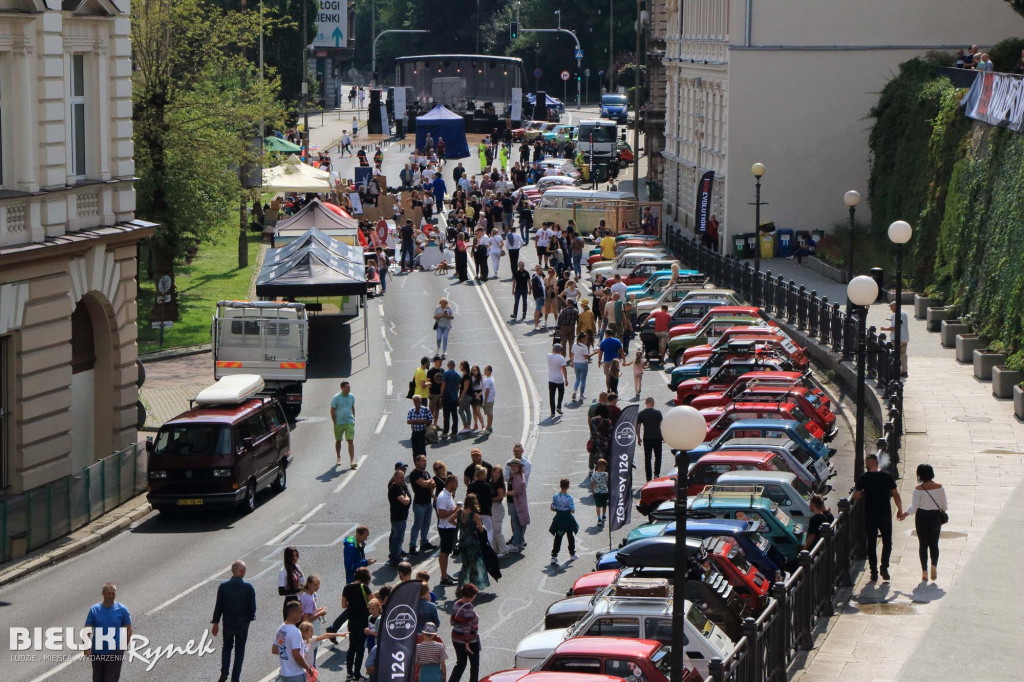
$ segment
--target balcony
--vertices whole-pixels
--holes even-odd
[[[36,243],[71,232],[75,232],[115,224],[119,221],[131,219],[134,208],[134,195],[132,189],[132,179],[107,181],[87,181],[82,184],[57,190],[30,193],[7,191],[0,192],[0,248]]]

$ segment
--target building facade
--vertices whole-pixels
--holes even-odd
[[[932,50],[953,50],[977,44],[984,47],[1024,32],[1024,21],[1004,0],[981,0],[967,4],[950,0],[862,0],[854,4],[811,0],[666,0],[668,8],[665,39],[666,110],[663,185],[666,220],[692,232],[698,179],[704,172],[715,170],[712,210],[721,223],[720,243],[731,245],[730,235],[754,231],[754,181],[749,168],[758,161],[768,168],[762,182],[761,221],[796,230],[828,230],[847,215],[842,196],[852,188],[868,196],[870,112],[880,91],[902,62]],[[858,208],[858,220],[868,220],[871,210],[865,200]]]
[[[155,226],[134,219],[131,58],[129,0],[0,0],[0,468],[0,494],[16,494],[65,477],[135,441],[137,435],[136,256],[138,239],[151,234]]]

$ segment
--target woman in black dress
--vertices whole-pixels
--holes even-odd
[[[369,623],[369,615],[368,602],[373,596],[369,586],[371,575],[368,568],[361,567],[355,570],[355,580],[344,588],[342,594],[342,606],[348,614],[349,638],[349,647],[346,657],[346,666],[348,678],[356,680],[364,679],[361,673],[365,648],[365,629]]]
[[[456,241],[455,252],[455,267],[459,282],[464,282],[469,280],[468,271],[468,252],[469,246],[466,242],[466,233],[460,232]]]

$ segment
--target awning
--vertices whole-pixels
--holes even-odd
[[[300,154],[302,150],[300,146],[279,137],[269,136],[264,139],[264,149],[273,152],[295,154]]]
[[[269,251],[257,278],[256,291],[257,296],[274,298],[283,297],[313,297],[365,295],[367,291],[364,266],[360,263],[355,263],[343,257],[333,248],[323,244],[319,238],[308,238],[293,249],[289,246],[275,251],[292,250],[281,257]]]
[[[332,191],[332,187],[329,180],[329,173],[312,167],[299,161],[297,157],[291,155],[285,162],[280,165],[263,170],[263,188],[270,191],[285,192],[319,193]]]
[[[302,235],[280,248],[268,250],[264,260],[264,264],[273,264],[288,259],[314,241],[325,248],[338,257],[361,266],[365,264],[364,250],[332,238],[324,232],[315,228],[310,228]]]

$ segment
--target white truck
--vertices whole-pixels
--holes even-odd
[[[265,393],[275,396],[290,418],[296,417],[301,410],[303,384],[307,377],[308,341],[308,318],[304,304],[255,301],[219,301],[212,322],[212,338],[215,379],[238,374],[256,374],[263,378]]]
[[[598,119],[589,119],[580,121],[576,134],[577,150],[583,153],[587,160],[593,153],[594,163],[617,161],[617,146],[618,128],[614,121]]]

